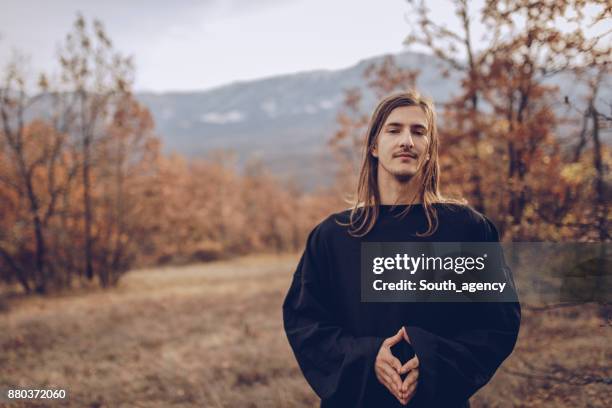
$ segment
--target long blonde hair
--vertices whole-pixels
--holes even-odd
[[[394,109],[403,106],[419,106],[426,115],[428,134],[430,142],[428,148],[429,158],[420,169],[419,176],[423,183],[419,194],[428,222],[428,229],[423,233],[417,233],[417,236],[430,236],[435,232],[438,226],[438,218],[434,203],[455,204],[466,204],[466,200],[459,200],[443,196],[439,188],[439,173],[438,152],[439,138],[436,125],[436,114],[433,101],[420,95],[417,90],[409,90],[404,92],[391,94],[381,100],[373,113],[368,126],[367,137],[363,146],[363,159],[356,191],[349,218],[349,222],[341,225],[350,226],[349,232],[352,236],[361,237],[367,234],[374,226],[379,215],[380,195],[377,178],[378,174],[378,159],[371,154],[372,150],[376,145],[377,138],[385,121]],[[410,209],[409,205],[399,216],[405,216]]]

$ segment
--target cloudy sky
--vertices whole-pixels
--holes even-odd
[[[99,18],[103,23],[117,50],[134,57],[137,69],[135,89],[156,91],[205,89],[239,80],[245,80],[314,69],[336,69],[352,65],[364,58],[403,50],[402,42],[411,29],[407,21],[408,6],[404,0],[183,0],[172,2],[159,0],[107,1],[89,0],[59,0],[51,2],[43,0],[2,0],[0,18],[0,62],[3,67],[16,50],[29,57],[29,72],[56,70],[57,48],[71,27],[78,11],[88,19]],[[451,7],[436,7],[435,16],[452,27],[455,20]],[[474,8],[483,1],[477,0]]]

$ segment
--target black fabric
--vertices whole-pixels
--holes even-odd
[[[415,354],[413,347],[408,343],[404,341],[402,341],[390,347],[391,353],[403,364],[413,358]],[[403,374],[399,374],[402,381],[408,376],[408,372]]]
[[[498,242],[499,236],[494,224],[484,216],[469,207],[434,203],[439,219],[438,230],[431,237],[417,237],[415,233],[426,231],[427,222],[422,204],[413,205],[405,217],[399,219],[398,214],[407,206],[380,206],[381,213],[374,228],[363,238],[349,236],[347,227],[339,225],[336,221],[348,222],[348,211],[332,215],[315,227],[309,234],[304,252],[297,267],[283,305],[284,326],[290,344],[305,378],[321,399],[321,407],[402,407],[393,395],[375,378],[374,361],[383,341],[405,326],[412,344],[403,344],[400,353],[406,358],[413,349],[420,361],[419,381],[416,394],[408,407],[468,407],[468,398],[489,381],[501,363],[512,352],[518,333],[521,314],[519,303],[361,303],[360,298],[360,245],[362,241],[379,242],[427,241],[432,242]]]

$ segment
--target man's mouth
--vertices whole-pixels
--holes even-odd
[[[401,154],[397,154],[396,157],[403,158],[411,158],[415,159],[418,157],[414,154],[410,153],[399,153]]]

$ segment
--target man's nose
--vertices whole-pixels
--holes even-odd
[[[414,144],[412,136],[410,131],[407,131],[402,134],[400,141],[400,147],[410,149],[414,148]]]

